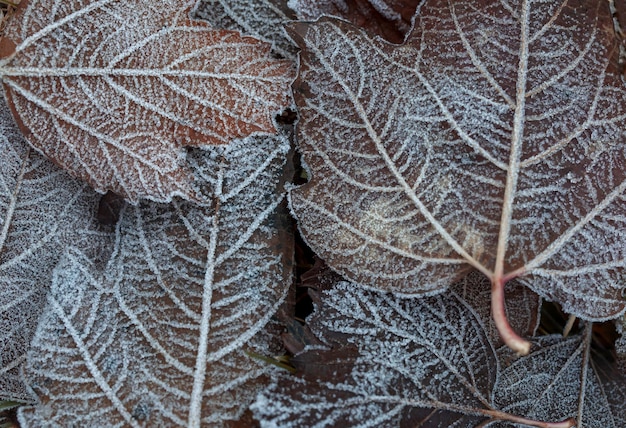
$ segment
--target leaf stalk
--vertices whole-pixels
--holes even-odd
[[[504,420],[510,422],[526,425],[539,428],[571,428],[576,427],[576,422],[574,418],[569,418],[565,420],[557,422],[550,422],[538,421],[512,415],[498,411],[487,411],[483,413],[490,415],[494,419]]]
[[[491,301],[492,314],[496,327],[504,343],[519,355],[528,355],[531,346],[530,342],[518,335],[511,326],[507,318],[505,302],[504,288],[506,281],[501,277],[497,277],[492,280],[492,288],[491,292],[492,302]]]

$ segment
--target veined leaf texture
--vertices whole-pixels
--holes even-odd
[[[25,143],[12,119],[6,103],[1,99],[0,106],[0,232],[0,388],[2,397],[20,401],[29,401],[34,398],[27,391],[20,373],[31,340],[44,308],[52,271],[66,246],[73,245],[98,259],[101,264],[109,258],[107,248],[112,241],[112,231],[105,230],[94,221],[93,212],[100,198],[89,186],[74,179],[38,154]]]
[[[324,18],[314,23],[294,23],[288,31],[302,49],[299,75],[293,90],[301,117],[297,135],[312,181],[291,193],[291,205],[308,244],[335,269],[352,280],[380,289],[408,294],[432,294],[440,291],[475,267],[493,281],[494,314],[501,319],[504,282],[516,277],[544,297],[559,302],[566,311],[589,320],[609,320],[625,310],[624,296],[626,161],[623,145],[626,140],[626,89],[618,72],[618,43],[608,5],[593,1],[448,2],[434,0],[423,5],[405,44],[396,47],[340,20]]]
[[[625,87],[620,78],[624,63],[623,4],[585,0],[540,1],[366,0],[201,0],[195,7],[190,1],[24,0],[1,43],[0,74],[10,107],[32,149],[22,142],[5,109],[2,115],[0,218],[0,396],[28,403],[17,412],[21,426],[359,426],[490,427],[531,426],[546,428],[624,426],[624,373],[599,344],[608,328],[572,320],[573,336],[549,335],[562,329],[548,325],[559,305],[546,305],[541,296],[558,301],[565,310],[594,321],[623,316]],[[285,183],[293,178],[302,187],[289,186],[292,212],[305,239],[322,262],[295,236],[293,220],[285,211]],[[38,155],[42,152],[107,196],[102,197]],[[303,321],[302,289],[313,295],[314,314]],[[295,173],[288,157],[293,122],[297,126]],[[517,336],[529,348],[507,348]],[[296,376],[278,369],[295,365]]]
[[[297,48],[288,38],[283,28],[283,24],[296,18],[294,11],[287,7],[286,0],[206,0],[199,3],[194,12],[200,18],[204,19],[213,27],[240,31],[244,34],[254,36],[271,43],[276,54],[292,60],[296,60]]]
[[[81,253],[70,248],[64,260],[56,269],[47,306],[32,343],[24,375],[41,402],[34,407],[21,409],[20,420],[26,427],[46,424],[90,426],[204,426],[224,425],[228,420],[239,418],[273,367],[249,357],[246,351],[262,355],[273,355],[281,350],[275,331],[265,331],[271,327],[271,318],[285,299],[290,283],[292,246],[279,206],[285,194],[280,190],[282,170],[288,145],[285,137],[251,137],[192,156],[195,172],[213,196],[209,206],[177,201],[165,206],[148,202],[124,208],[118,224],[112,258],[105,270],[99,270]]]
[[[272,134],[276,132],[272,116],[290,104],[288,88],[293,73],[291,63],[270,58],[268,44],[232,31],[210,28],[206,23],[189,19],[190,3],[172,0],[156,2],[145,0],[119,1],[111,0],[24,0],[4,32],[7,36],[0,47],[0,73],[11,106],[29,143],[72,174],[88,182],[99,192],[112,191],[136,202],[140,197],[166,202],[175,194],[193,199],[192,175],[185,163],[184,146],[202,146],[227,143],[234,139],[257,133]]]

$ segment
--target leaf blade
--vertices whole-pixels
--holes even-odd
[[[624,259],[623,211],[626,176],[622,173],[626,160],[618,147],[625,134],[623,105],[626,95],[615,68],[617,48],[607,5],[589,4],[586,13],[573,2],[539,4],[522,2],[505,9],[499,2],[482,2],[479,8],[463,2],[425,2],[404,45],[392,46],[340,21],[322,17],[317,23],[292,25],[289,35],[303,48],[301,68],[293,90],[302,119],[298,126],[298,137],[312,181],[290,193],[291,206],[306,240],[312,248],[348,279],[379,289],[409,294],[434,294],[468,273],[472,267],[486,274],[497,288],[515,277],[544,297],[558,301],[568,311],[586,319],[602,320],[617,316],[626,309],[621,294]],[[409,279],[418,274],[423,278],[419,285]],[[376,259],[376,269],[367,266]]]
[[[9,30],[15,36],[13,53],[7,45],[0,71],[11,104],[30,143],[73,174],[88,182],[100,192],[113,191],[135,202],[141,197],[167,202],[174,194],[194,199],[191,172],[184,164],[183,147],[225,143],[255,133],[271,134],[277,132],[271,116],[289,104],[288,86],[292,72],[290,62],[269,59],[269,46],[261,41],[224,30],[212,30],[204,23],[186,17],[188,4],[174,1],[162,2],[160,11],[147,2],[88,2],[76,0],[71,2],[25,2]]]

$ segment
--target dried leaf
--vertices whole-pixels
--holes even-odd
[[[193,160],[199,177],[213,195],[214,203],[206,207],[175,200],[172,205],[144,203],[137,207],[127,206],[121,213],[114,256],[103,276],[99,275],[80,254],[71,253],[57,271],[44,321],[40,325],[30,350],[26,375],[42,403],[21,413],[21,422],[38,426],[38,421],[79,426],[112,426],[119,424],[134,426],[220,426],[240,416],[273,368],[246,355],[245,350],[271,356],[276,351],[276,336],[264,333],[271,318],[285,297],[290,284],[292,243],[280,207],[284,197],[281,175],[288,144],[285,138],[251,137],[224,147],[217,147],[206,153],[194,153]]]
[[[568,418],[580,418],[586,427],[619,427],[626,410],[615,404],[626,399],[626,383],[621,375],[608,381],[590,357],[590,335],[563,340],[552,337],[541,339],[531,355],[517,359],[507,347],[496,354],[485,327],[475,312],[481,312],[489,305],[482,301],[481,307],[473,308],[455,293],[420,299],[411,299],[365,290],[352,283],[340,282],[318,299],[316,312],[309,324],[312,331],[324,342],[325,346],[311,346],[293,360],[304,367],[299,377],[283,375],[262,392],[252,407],[262,426],[298,427],[303,426],[347,426],[354,427],[387,426],[465,427],[490,426],[521,426],[564,427],[572,426],[572,421],[556,422]],[[585,393],[580,393],[581,379],[585,379]]]
[[[612,370],[609,363],[598,358],[593,359],[591,345],[591,328],[587,328],[584,335],[563,339],[559,336],[549,336],[538,338],[535,343],[539,348],[526,357],[516,360],[502,370],[497,387],[494,392],[494,401],[506,412],[522,414],[534,419],[576,417],[578,427],[618,428],[626,425],[626,409],[623,404],[626,399],[626,378],[620,373]],[[513,358],[509,349],[503,348],[500,352],[502,359]]]
[[[539,2],[456,1],[432,0],[423,5],[405,45],[393,46],[341,21],[324,17],[316,23],[294,23],[288,31],[302,49],[300,73],[293,89],[301,117],[297,135],[312,182],[291,192],[291,205],[307,242],[331,267],[352,280],[376,288],[408,294],[434,294],[475,268],[491,279],[494,318],[507,343],[524,353],[528,344],[512,332],[504,316],[504,284],[515,277],[545,298],[559,302],[566,311],[591,321],[617,317],[626,307],[622,293],[626,244],[625,221],[626,160],[622,142],[626,140],[626,90],[617,72],[617,44],[607,3],[593,1]]]
[[[288,8],[286,0],[201,0],[195,10],[195,16],[208,21],[213,27],[241,31],[239,32],[273,43],[273,49],[278,55],[295,61],[297,49],[287,37],[282,25],[295,18],[292,11]]]
[[[108,259],[107,248],[111,242],[112,233],[100,229],[94,219],[94,211],[99,197],[88,186],[73,179],[29,148],[21,136],[12,119],[4,99],[0,103],[0,209],[0,397],[13,400],[32,401],[33,397],[25,388],[20,372],[30,342],[43,309],[53,270],[66,246],[71,244],[90,252],[104,261]]]
[[[12,40],[4,39],[0,48],[3,59],[0,63],[0,71],[10,104],[29,143],[74,175],[88,182],[101,193],[110,190],[135,202],[143,197],[158,201],[169,201],[174,194],[196,199],[191,184],[192,175],[184,163],[184,146],[199,146],[229,143],[232,139],[256,133],[276,133],[272,117],[290,103],[289,88],[292,72],[290,62],[270,59],[268,44],[232,31],[212,30],[205,23],[187,18],[189,2],[136,0],[130,1],[98,0],[23,1],[7,30]]]
[[[411,26],[411,19],[425,0],[289,0],[289,6],[294,9],[300,18],[306,20],[315,20],[324,15],[330,15],[340,17],[349,21],[358,26],[366,29],[394,43],[401,43]]]

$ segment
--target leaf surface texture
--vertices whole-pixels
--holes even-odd
[[[54,268],[66,246],[73,245],[97,256],[101,263],[106,262],[112,241],[112,233],[99,227],[93,216],[100,197],[87,186],[74,179],[31,149],[23,139],[14,123],[6,103],[3,98],[0,102],[0,215],[0,387],[1,397],[22,401],[32,401],[33,397],[26,390],[20,371],[25,360],[27,350],[44,307]]]
[[[44,319],[40,324],[29,354],[26,376],[42,402],[38,406],[22,410],[20,418],[28,426],[47,421],[64,425],[135,426],[222,426],[229,420],[238,419],[263,383],[272,366],[246,356],[245,351],[271,356],[280,351],[269,321],[284,300],[290,284],[292,246],[280,208],[284,195],[281,179],[288,144],[285,137],[250,137],[225,147],[194,153],[192,159],[198,178],[212,195],[212,204],[205,206],[175,200],[170,206],[147,202],[123,209],[118,227],[114,254],[104,273],[94,269],[88,259],[71,250],[57,270]]]
[[[300,372],[299,376],[282,375],[264,390],[252,407],[262,426],[279,426],[283,427],[314,426],[318,427],[421,426],[433,427],[524,426],[533,421],[555,422],[572,418],[586,427],[622,427],[625,415],[622,403],[626,396],[621,375],[606,375],[591,357],[591,334],[564,339],[549,335],[537,340],[530,355],[518,358],[506,347],[496,351],[478,314],[488,308],[488,301],[475,308],[455,293],[418,299],[404,298],[363,289],[356,284],[338,281],[316,299],[316,311],[307,324],[321,344],[312,343],[293,359]]]
[[[315,20],[324,15],[330,15],[340,17],[349,21],[358,26],[366,29],[394,43],[401,43],[411,26],[411,19],[424,1],[422,0],[317,0],[290,0],[289,4],[296,12],[300,19],[309,20]]]
[[[198,17],[207,21],[214,27],[240,31],[243,34],[252,36],[272,43],[274,51],[285,58],[295,61],[297,49],[286,35],[283,26],[286,22],[295,19],[295,15],[287,6],[286,0],[202,0],[197,6],[195,13]]]

